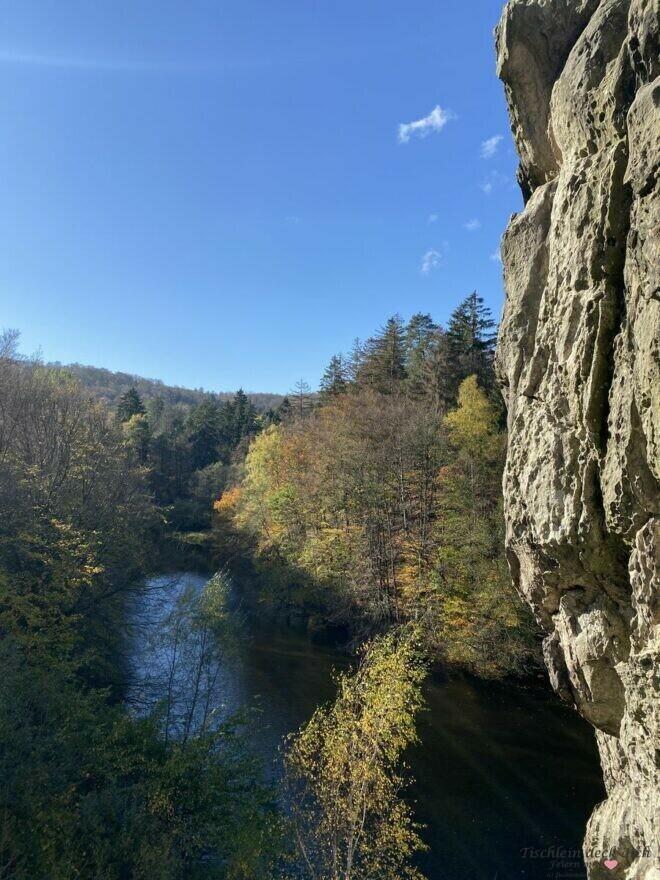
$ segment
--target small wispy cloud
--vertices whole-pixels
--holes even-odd
[[[505,175],[493,169],[480,184],[480,188],[486,195],[490,195],[495,189],[503,186],[512,185],[512,180]]]
[[[0,64],[21,67],[60,69],[62,70],[119,73],[208,73],[216,71],[216,66],[194,63],[179,63],[162,60],[153,60],[84,56],[51,55],[36,53],[0,50]]]
[[[499,248],[498,247],[490,256],[490,260],[497,262],[501,264],[503,262],[502,261]]]
[[[423,256],[420,268],[420,272],[424,275],[428,275],[434,270],[442,266],[446,255],[449,249],[449,242],[443,241],[438,249],[428,249]]]
[[[497,134],[482,142],[481,147],[481,157],[484,159],[491,159],[496,153],[500,144],[503,139],[503,135]]]
[[[301,217],[297,215],[289,215],[284,218],[287,223],[294,225],[299,225],[301,221]]]
[[[438,215],[439,214],[433,213],[428,216],[428,223],[431,224],[436,223],[438,219]]]
[[[440,253],[436,250],[430,249],[423,256],[420,270],[422,274],[427,275],[434,269],[438,267],[441,263],[442,258]]]
[[[464,228],[470,232],[478,230],[481,226],[480,220],[474,218],[464,223]]]
[[[398,141],[403,144],[409,142],[412,136],[423,138],[432,132],[440,132],[448,122],[456,118],[455,114],[450,109],[444,109],[438,104],[427,116],[415,121],[408,123],[400,123],[398,129]]]

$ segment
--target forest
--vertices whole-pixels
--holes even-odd
[[[454,311],[446,329],[419,313],[406,322],[394,315],[376,335],[331,359],[317,393],[301,382],[274,407],[259,409],[242,390],[225,400],[209,394],[188,402],[157,394],[144,399],[133,384],[109,405],[74,371],[24,358],[18,353],[18,334],[5,331],[0,352],[0,626],[3,673],[0,689],[0,877],[28,880],[78,878],[305,877],[320,879],[420,877],[413,859],[424,847],[404,791],[399,759],[414,738],[421,683],[433,662],[488,679],[527,674],[539,660],[533,622],[511,587],[504,557],[500,492],[506,431],[493,373],[494,321],[475,292]],[[202,692],[212,674],[216,645],[245,637],[228,599],[233,583],[248,614],[298,620],[311,633],[333,631],[356,659],[339,683],[336,703],[319,709],[305,727],[285,744],[283,780],[271,782],[249,747],[249,716],[238,713],[219,722]],[[164,548],[184,550],[193,544],[216,575],[186,613],[195,698],[184,720],[166,697],[137,712],[125,700],[132,677],[125,646],[130,609],[145,575],[158,571]],[[184,644],[182,605],[163,636]]]
[[[422,629],[430,656],[488,678],[524,673],[538,661],[537,640],[532,618],[513,590],[504,554],[501,484],[506,442],[502,409],[493,376],[494,322],[480,297],[474,292],[453,313],[446,329],[436,326],[429,315],[416,314],[406,323],[394,315],[376,336],[355,345],[349,356],[334,355],[324,375],[317,400],[298,394],[290,414],[262,430],[248,449],[242,479],[215,502],[215,542],[221,558],[231,561],[250,555],[265,586],[257,598],[261,606],[283,610],[297,608],[319,625],[342,625],[358,641],[412,620]]]

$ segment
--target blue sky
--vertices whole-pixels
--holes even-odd
[[[507,219],[521,204],[502,88],[495,75],[492,30],[501,12],[501,0],[397,0],[231,0],[5,0],[0,9],[0,325],[20,328],[25,352],[41,349],[44,359],[96,364],[194,387],[286,391],[301,376],[315,386],[330,356],[371,333],[394,312],[430,311],[441,323],[466,294],[476,287],[499,318],[502,302],[501,267],[494,257]]]

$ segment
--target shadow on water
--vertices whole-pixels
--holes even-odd
[[[415,780],[407,794],[415,803],[416,818],[426,826],[423,836],[431,849],[419,862],[428,880],[571,880],[585,875],[579,850],[586,821],[594,805],[604,797],[593,732],[585,722],[560,702],[547,687],[482,682],[458,676],[447,679],[433,677],[425,687],[427,706],[419,721],[420,742],[406,756]],[[318,705],[333,698],[335,670],[349,666],[346,656],[329,647],[316,645],[307,636],[272,625],[253,626],[235,656],[228,658],[218,682],[217,702],[228,712],[247,705],[259,709],[250,727],[254,747],[276,773],[281,738],[302,725]],[[149,667],[148,641],[140,641],[133,658],[138,666]],[[201,586],[206,578],[188,573],[179,576],[179,584]],[[173,576],[159,580],[161,584],[173,584]]]

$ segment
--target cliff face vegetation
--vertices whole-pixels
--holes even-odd
[[[591,816],[584,845],[589,877],[658,877],[658,744],[660,620],[658,597],[660,434],[660,268],[658,178],[660,147],[660,55],[657,0],[509,0],[496,33],[498,72],[504,83],[520,162],[519,179],[527,206],[509,224],[502,247],[507,297],[498,346],[498,372],[508,408],[508,450],[504,484],[508,560],[518,588],[547,632],[543,650],[553,686],[595,726],[608,795]],[[613,870],[604,866],[605,858],[618,863]]]

